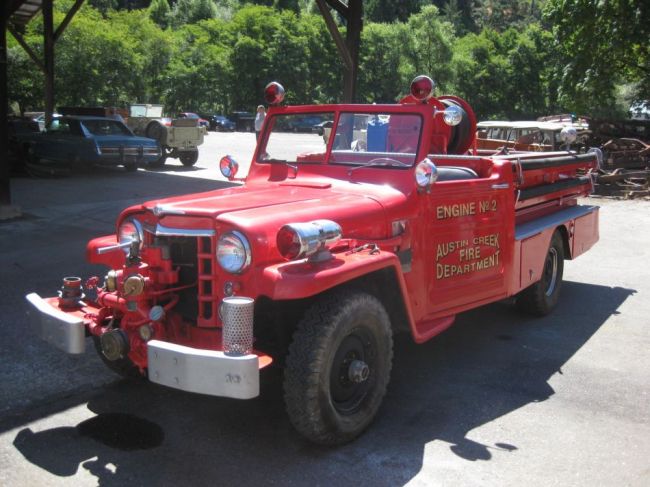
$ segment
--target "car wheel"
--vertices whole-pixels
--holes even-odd
[[[195,165],[198,160],[199,155],[198,150],[182,152],[179,157],[181,162],[183,166],[190,167]]]
[[[558,301],[562,282],[564,261],[564,247],[562,238],[559,231],[555,231],[551,240],[545,261],[541,279],[537,282],[519,293],[516,300],[516,304],[519,309],[527,313],[539,316],[544,316],[550,313],[555,307]]]
[[[165,128],[160,122],[155,121],[147,125],[145,132],[146,137],[154,139],[162,143],[163,138],[164,134]]]
[[[376,416],[386,391],[392,363],[392,336],[389,317],[380,302],[373,296],[363,293],[333,293],[322,298],[309,309],[297,328],[287,357],[284,381],[284,393],[286,408],[290,421],[299,433],[312,442],[328,445],[342,444],[352,440],[363,432]]]
[[[163,154],[157,159],[148,163],[148,167],[153,168],[162,168],[165,164],[167,158],[167,154]]]

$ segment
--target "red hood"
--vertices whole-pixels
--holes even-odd
[[[384,206],[405,201],[405,195],[390,187],[365,184],[354,184],[337,181],[332,184],[328,182],[288,182],[277,184],[267,183],[263,186],[244,186],[147,202],[142,206],[158,215],[182,215],[212,218],[221,223],[256,233],[266,230],[275,233],[283,224],[324,219],[334,220],[342,226],[345,236],[351,238],[386,238],[390,230]]]

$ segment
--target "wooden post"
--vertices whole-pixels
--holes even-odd
[[[356,96],[358,77],[360,38],[362,27],[362,17],[363,11],[362,4],[362,0],[348,0],[348,8],[346,38],[346,45],[352,61],[350,68],[344,72],[344,101],[349,103],[356,102]]]
[[[51,122],[54,109],[54,45],[53,8],[53,0],[43,0],[42,9],[44,29],[44,55],[45,77],[44,97],[45,97],[45,119],[46,127]]]
[[[362,23],[363,7],[362,0],[349,0],[346,4],[338,0],[316,0],[317,5],[323,16],[329,31],[336,45],[344,65],[343,96],[342,102],[347,103],[355,102],[358,73],[360,37],[362,29]],[[340,32],[329,10],[325,4],[328,5],[341,15],[346,21],[346,37],[344,41]]]
[[[7,75],[7,45],[6,36],[8,17],[3,6],[0,12],[0,108],[1,112],[0,127],[0,207],[11,205],[10,182],[10,164],[8,156],[8,122],[6,114],[8,113],[8,96],[7,92],[8,88]]]

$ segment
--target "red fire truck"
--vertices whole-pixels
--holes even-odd
[[[475,147],[476,119],[468,103],[454,96],[433,97],[432,79],[418,76],[400,104],[283,106],[284,88],[271,82],[264,92],[270,108],[246,178],[237,180],[237,163],[227,155],[219,163],[225,177],[243,184],[219,190],[147,202],[124,210],[118,219],[115,234],[94,239],[87,246],[87,260],[110,268],[103,278],[65,277],[57,297],[26,296],[38,335],[68,353],[83,353],[87,336],[92,338],[99,355],[110,368],[125,376],[144,376],[156,383],[190,392],[244,399],[259,396],[260,370],[274,364],[284,369],[284,396],[289,419],[301,435],[320,444],[339,444],[357,437],[375,417],[390,380],[393,334],[405,331],[421,344],[451,326],[457,313],[512,296],[522,310],[544,316],[556,306],[561,289],[564,261],[578,257],[598,241],[598,208],[577,202],[592,191],[592,171],[598,166],[598,153],[480,152]],[[287,132],[292,121],[309,116],[333,122],[328,134]]]

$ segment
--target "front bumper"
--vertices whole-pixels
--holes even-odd
[[[54,307],[36,293],[31,293],[25,297],[32,307],[28,311],[32,328],[39,337],[57,348],[71,354],[83,354],[85,351],[85,328],[83,319],[64,312]]]
[[[252,354],[241,356],[227,356],[222,351],[202,350],[156,340],[147,342],[148,350],[148,376],[151,381],[159,384],[189,392],[241,399],[250,399],[259,395],[259,356]]]
[[[259,396],[259,368],[269,364],[271,359],[253,354],[238,356],[229,356],[220,351],[198,349],[157,340],[152,340],[147,343],[147,359],[148,377],[152,382],[184,391],[240,399],[250,399]],[[39,337],[59,349],[70,354],[84,354],[86,333],[83,318],[65,312],[34,292],[25,297],[30,305],[28,312],[33,329]]]

